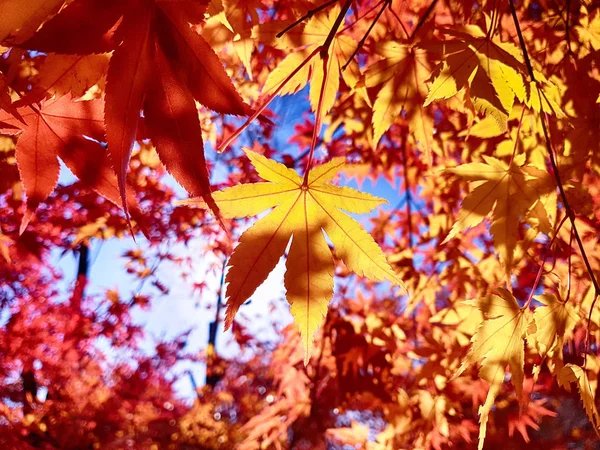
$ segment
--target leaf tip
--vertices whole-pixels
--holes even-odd
[[[28,208],[24,214],[20,225],[19,232],[19,236],[20,236],[24,233],[34,214],[34,212],[32,209]]]

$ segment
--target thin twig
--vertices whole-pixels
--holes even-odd
[[[584,248],[583,243],[576,227],[575,222],[576,217],[573,210],[568,201],[561,179],[553,149],[550,140],[547,124],[546,123],[548,114],[544,113],[544,117],[540,120],[544,136],[546,148],[550,159],[552,169],[555,179],[562,201],[572,225],[573,231],[585,265],[593,285],[595,289],[596,295],[600,295],[600,285],[599,285],[588,258]],[[527,53],[523,36],[521,32],[515,8],[511,0],[509,1],[513,18],[529,74],[533,82],[536,82],[532,66]],[[538,87],[538,94],[542,95]]]
[[[432,0],[432,1],[430,5],[424,14],[419,21],[409,38],[410,41],[413,41],[417,33],[424,24],[435,7],[437,3],[438,0]]]
[[[412,224],[412,209],[411,211],[412,196],[410,190],[410,186],[408,178],[408,161],[406,148],[408,130],[402,135],[402,139],[401,146],[402,144],[403,164],[403,175],[404,179],[405,199],[407,219],[408,243],[409,248],[412,248],[412,237],[413,233]]]
[[[361,39],[353,52],[344,65],[341,70],[344,71],[354,58],[358,52],[363,46],[370,33],[388,5],[391,3],[391,0],[381,0],[378,4],[374,6],[371,10],[375,8],[380,4],[383,3],[382,8],[378,12],[366,32]]]
[[[197,383],[191,370],[188,370],[187,373],[190,379],[191,384],[196,394],[197,399],[201,401],[202,397],[200,394]]]
[[[570,299],[571,289],[572,267],[572,256],[573,252],[571,251],[569,252],[568,261],[568,270],[567,289],[567,293],[565,301],[565,303]],[[569,244],[569,249],[572,249],[573,232],[573,228],[572,228],[570,233]]]
[[[392,4],[390,3],[388,8],[400,25],[406,36],[408,39],[410,36],[405,26],[400,18],[394,10],[393,11]]]
[[[295,21],[277,34],[276,37],[280,38],[286,33],[296,26],[304,21],[313,17],[317,13],[325,9],[331,5],[337,2],[339,0],[331,0],[309,11],[304,15]]]
[[[585,357],[586,359],[589,346],[589,330],[591,322],[591,316],[597,300],[600,295],[600,287],[590,263],[575,223],[576,218],[573,210],[568,201],[561,179],[553,149],[550,140],[547,124],[547,114],[544,112],[544,117],[540,117],[543,132],[546,146],[555,180],[567,215],[571,223],[572,231],[574,235],[587,271],[595,290],[594,297],[590,309],[586,334],[586,346]],[[512,0],[509,1],[511,12],[519,40],[531,81],[536,82],[535,76],[533,70],[528,54],[517,16],[515,7]],[[542,98],[542,93],[538,87],[538,93]]]
[[[336,19],[328,35],[321,48],[320,56],[323,60],[327,54],[328,55],[330,45],[335,37],[340,26],[343,21],[352,1],[350,0],[346,0],[346,1]]]
[[[312,139],[303,181],[302,186],[308,187],[308,179],[314,155],[317,140],[320,132],[322,116],[323,102],[325,94],[325,88],[330,74],[328,69],[329,61],[329,49],[346,14],[351,4],[352,0],[346,0],[331,29],[323,44],[318,48],[323,67],[323,76],[315,118],[315,122]]]
[[[323,79],[320,91],[312,138],[307,162],[304,175],[302,186],[307,187],[308,185],[308,179],[314,155],[317,140],[320,133],[322,114],[322,107],[325,88],[329,74],[328,66],[329,58],[328,52],[322,60],[323,66]]]
[[[533,298],[533,296],[541,279],[542,272],[547,259],[547,253],[543,259],[541,263],[529,296],[523,308],[525,309],[529,308]],[[565,215],[559,224],[553,237],[549,244],[549,248],[551,249],[558,235],[559,230],[560,230],[568,217],[569,216]]]
[[[311,54],[307,56],[303,62],[291,72],[267,98],[261,105],[237,130],[218,146],[217,151],[219,153],[225,150],[250,124],[252,122],[261,114],[290,80],[320,51],[320,47],[317,47]]]
[[[594,306],[600,294],[596,293],[595,292],[594,298],[590,307],[590,310],[588,316],[588,325],[586,329],[586,335],[585,339],[586,345],[585,343],[584,362],[583,367],[585,367],[587,362],[587,355],[589,352],[589,343],[590,327]]]

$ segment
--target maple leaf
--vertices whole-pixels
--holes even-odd
[[[444,41],[438,45],[444,56],[443,60],[434,75],[432,84],[424,104],[429,105],[433,100],[453,98],[462,88],[469,87],[468,92],[477,110],[493,117],[502,131],[507,129],[506,123],[513,106],[515,97],[521,101],[525,100],[525,87],[522,76],[523,68],[518,50],[514,45],[501,42],[474,25],[465,25],[461,31],[447,29],[443,31],[459,39]]]
[[[574,382],[577,386],[587,415],[596,432],[600,437],[600,415],[596,407],[594,390],[591,388],[587,373],[582,367],[572,364],[566,364],[560,371],[557,376],[558,384],[570,392],[571,389],[570,384]]]
[[[479,376],[488,382],[490,386],[485,403],[479,408],[480,420],[479,450],[483,448],[488,417],[495,399],[500,392],[504,379],[506,366],[510,366],[511,375],[511,381],[516,391],[518,399],[522,399],[522,395],[524,375],[524,340],[531,318],[531,312],[525,308],[520,308],[513,295],[505,289],[499,288],[496,294],[492,294],[480,299],[467,301],[466,303],[480,309],[484,315],[484,319],[471,341],[472,345],[466,357],[453,378],[457,378],[471,365],[481,360]]]
[[[102,53],[115,49],[108,68],[105,101],[106,138],[110,156],[117,174],[122,201],[126,210],[125,179],[141,108],[152,132],[152,138],[162,162],[179,183],[193,196],[203,196],[217,216],[218,210],[210,195],[209,177],[202,149],[203,145],[200,125],[194,99],[216,112],[244,115],[251,111],[238,94],[215,53],[201,36],[191,29],[189,21],[201,22],[206,6],[206,2],[154,0],[138,0],[127,2],[112,0],[76,0],[51,19],[31,38],[22,44],[26,48],[49,52],[72,54]]]
[[[26,3],[21,0],[3,0],[1,5],[2,7],[2,13],[0,16],[0,42],[11,36],[16,40],[25,39],[32,35],[43,21],[50,15],[58,11],[66,0],[28,0]]]
[[[563,354],[563,348],[565,340],[572,338],[573,328],[579,320],[574,307],[571,303],[559,301],[555,295],[549,294],[542,294],[534,298],[545,306],[535,308],[533,316],[533,321],[529,331],[532,341],[540,356],[544,357],[548,356],[551,357],[555,365],[555,371],[562,370]]]
[[[519,235],[519,222],[525,215],[539,230],[548,233],[552,230],[545,207],[548,198],[554,194],[555,186],[548,174],[532,166],[524,165],[525,155],[517,155],[509,165],[493,157],[483,156],[485,163],[470,163],[446,170],[473,183],[474,187],[470,194],[464,199],[457,219],[445,240],[446,242],[455,237],[457,233],[478,224],[493,210],[491,232],[494,239],[495,250],[504,266],[507,278],[510,279],[510,272]]]
[[[443,325],[452,326],[456,333],[456,341],[462,346],[466,346],[470,342],[470,338],[474,335],[483,318],[480,309],[464,302],[460,301],[455,303],[448,307],[439,311],[430,319],[430,323]]]
[[[275,267],[293,237],[286,263],[285,286],[292,313],[300,330],[305,350],[305,363],[308,362],[314,335],[321,323],[333,294],[334,263],[323,230],[335,247],[335,251],[349,270],[375,281],[388,280],[404,288],[403,283],[389,265],[384,255],[369,233],[364,230],[359,223],[338,209],[358,214],[368,212],[386,201],[347,187],[338,187],[328,183],[345,165],[344,158],[337,158],[312,170],[308,176],[306,185],[295,171],[246,148],[246,154],[264,182],[238,185],[212,194],[223,216],[227,218],[237,218],[253,216],[269,208],[275,208],[241,235],[239,244],[233,252],[228,265],[226,298],[227,296],[226,328],[230,327],[237,310],[263,282]],[[180,203],[190,206],[207,207],[203,199],[190,199]]]
[[[19,114],[16,107],[12,102],[9,92],[8,84],[4,75],[0,72],[0,108],[10,113],[14,117],[22,122],[23,120]]]
[[[99,81],[101,77],[105,75],[108,67],[109,57],[105,54],[79,55],[61,55],[49,54],[40,67],[38,76],[35,84],[29,92],[15,103],[18,107],[38,102],[50,96],[62,96],[70,93],[74,97],[82,97],[87,90]]]
[[[374,142],[378,143],[384,133],[402,112],[416,138],[429,154],[433,135],[433,118],[422,105],[427,97],[427,88],[426,83],[431,73],[430,65],[425,50],[409,46],[393,41],[387,41],[381,47],[380,52],[384,59],[369,66],[365,73],[365,85],[369,88],[382,85],[373,106],[373,118]]]
[[[212,38],[217,34],[221,40],[231,41],[233,48],[244,67],[250,79],[253,79],[251,60],[252,53],[255,47],[260,41],[253,38],[252,34],[259,21],[257,10],[263,6],[261,0],[246,0],[242,1],[236,0],[212,0],[208,8],[208,13],[210,17],[205,28],[208,32],[202,34],[210,43]],[[215,33],[211,26],[215,22],[222,25],[221,29],[219,33]],[[226,30],[223,36],[223,26]]]
[[[309,20],[305,27],[296,32],[287,32],[297,38],[300,44],[298,48],[294,49],[270,74],[263,88],[263,93],[268,93],[275,90],[296,70],[308,59],[311,58],[283,87],[278,94],[283,95],[295,93],[302,89],[311,80],[309,99],[313,111],[317,111],[323,86],[322,113],[325,114],[333,107],[339,87],[340,72],[344,80],[350,88],[354,88],[359,80],[360,73],[357,62],[352,61],[343,72],[341,69],[353,53],[357,43],[350,37],[343,35],[342,31],[337,33],[329,48],[329,55],[325,71],[323,60],[315,54],[311,56],[325,41],[332,29],[336,18],[340,13],[340,8],[337,4],[327,12],[316,15]],[[286,46],[286,39],[282,45]]]
[[[19,111],[25,123],[0,110],[0,132],[7,134],[19,134],[15,153],[21,179],[27,198],[27,212],[23,218],[20,232],[24,230],[39,204],[47,198],[57,185],[60,170],[58,156],[82,182],[116,204],[120,203],[116,178],[105,157],[106,151],[96,140],[101,140],[105,134],[101,100],[74,102],[68,95],[58,99],[54,99],[44,102],[39,110],[32,106],[20,107]],[[135,203],[130,197],[129,200],[133,207]]]

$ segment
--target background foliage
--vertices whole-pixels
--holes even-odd
[[[382,1],[184,0],[4,0],[0,2],[0,356],[0,441],[4,448],[80,449],[85,448],[312,449],[491,448],[592,448],[597,445],[600,318],[595,304],[598,296],[600,192],[600,6],[594,1],[481,2],[466,0]],[[247,211],[226,206],[266,180],[274,182],[293,169],[304,212],[293,216],[280,243],[289,265],[284,284],[298,326],[281,319],[276,305],[263,300],[262,333],[244,315],[244,303],[273,267],[283,251],[265,260],[244,257],[277,233],[258,224],[239,239],[259,212],[256,202],[246,202]],[[136,317],[174,289],[160,278],[164,264],[177,265],[204,305],[197,315],[210,315],[210,333],[202,352],[191,351],[187,334],[152,341]],[[332,200],[325,210],[332,218],[340,208],[354,213],[370,211],[378,201],[355,190],[305,184],[310,174],[337,164],[342,173],[333,184],[394,192],[389,209],[379,207],[360,222],[370,235],[354,245],[336,235],[326,217],[309,225],[308,191],[317,188],[354,196],[350,201]],[[128,273],[135,281],[128,291],[92,291],[90,247],[134,236],[137,244],[102,270],[112,274]],[[193,403],[181,397],[174,385],[187,375],[174,369],[181,363],[204,365],[207,379],[199,381]],[[208,273],[198,277],[180,247],[199,243]],[[302,269],[314,259],[293,246],[300,241],[324,258],[331,247],[335,262]],[[57,261],[72,251],[79,260],[78,273],[62,273]],[[220,325],[226,322],[236,350],[222,351]],[[283,202],[270,185],[265,209]],[[362,236],[358,224],[339,228],[349,236]],[[318,303],[318,315],[297,312]],[[194,200],[176,204],[185,190]],[[380,274],[368,262],[381,257]]]

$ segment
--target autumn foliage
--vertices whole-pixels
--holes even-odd
[[[600,311],[600,5],[595,1],[347,0],[4,0],[0,2],[0,444],[6,449],[343,449],[592,448],[600,442],[598,402]],[[180,283],[199,301],[198,321],[210,322],[208,338],[195,350],[191,331],[168,337],[153,337],[138,317],[153,310]],[[122,258],[100,269],[121,283],[120,288],[97,289],[90,251],[120,239]],[[282,295],[265,300],[255,293],[283,258]],[[79,266],[72,274],[61,269],[62,258],[74,254]],[[189,378],[184,366],[204,369],[205,379]],[[194,399],[181,396],[181,382],[193,384]],[[245,313],[249,300],[262,311],[254,318]],[[176,281],[161,268],[167,266],[182,276]]]

